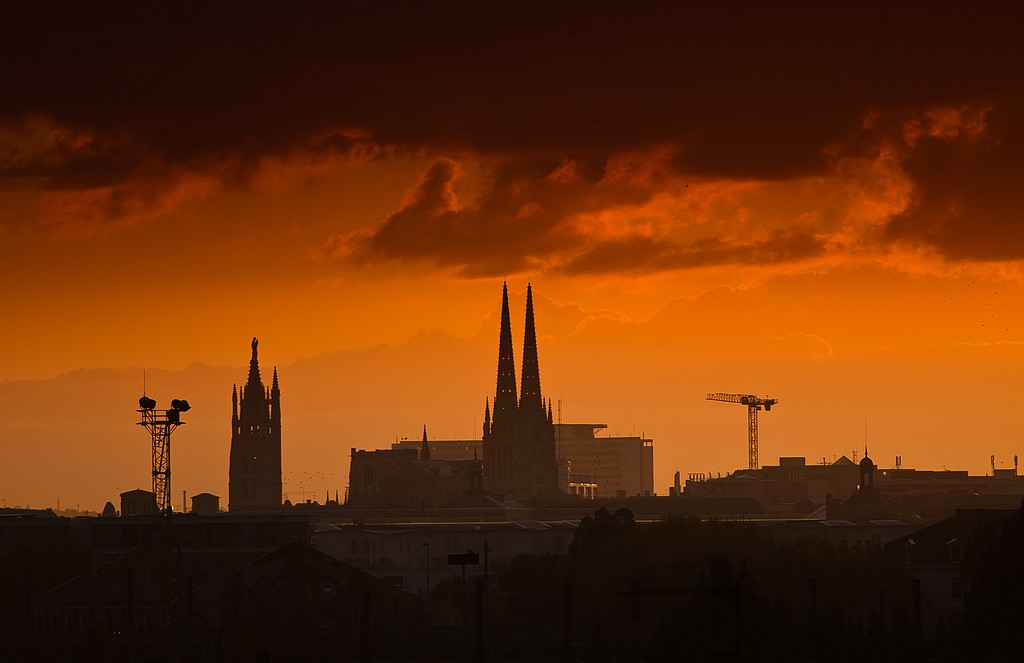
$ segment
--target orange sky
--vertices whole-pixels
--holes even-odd
[[[514,15],[499,6],[451,5],[443,9],[354,3],[303,14],[283,8],[137,7],[110,17],[80,6],[62,14],[26,12],[0,28],[0,263],[5,313],[0,358],[0,503],[99,507],[125,489],[150,486],[148,437],[132,422],[146,367],[149,393],[162,402],[182,395],[194,404],[172,446],[172,491],[226,493],[231,384],[245,379],[250,337],[259,336],[264,378],[278,365],[282,383],[285,489],[293,497],[345,489],[349,448],[375,448],[404,436],[468,437],[479,432],[485,398],[494,395],[501,282],[508,279],[518,355],[526,282],[535,286],[543,390],[562,404],[564,421],[607,422],[610,434],[644,433],[655,440],[656,486],[663,492],[674,472],[724,472],[746,465],[744,410],[703,400],[707,391],[768,393],[782,403],[761,417],[761,461],[791,454],[830,459],[868,444],[877,464],[986,471],[991,453],[1003,467],[1024,449],[1016,415],[1024,381],[1024,234],[1018,193],[1024,166],[1022,51],[1014,5],[858,6],[858,16],[816,3],[784,3],[737,14],[720,4],[659,3],[643,13],[615,4],[522,5]]]

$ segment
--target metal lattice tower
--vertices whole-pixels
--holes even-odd
[[[143,395],[139,400],[141,409],[137,410],[142,416],[142,420],[137,423],[149,431],[152,439],[152,481],[156,513],[162,515],[171,515],[170,473],[170,454],[171,450],[170,441],[171,434],[176,428],[184,423],[180,421],[180,413],[189,409],[187,401],[175,399],[172,403],[172,408],[165,410],[155,409],[155,401]]]
[[[717,393],[708,393],[707,400],[736,403],[748,406],[748,469],[758,469],[758,412],[763,407],[766,411],[770,411],[772,406],[778,403],[778,399],[762,398],[752,395]]]

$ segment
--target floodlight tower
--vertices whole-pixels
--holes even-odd
[[[183,399],[172,400],[170,409],[162,410],[156,409],[156,401],[144,395],[139,400],[139,412],[143,419],[137,423],[150,431],[152,439],[152,480],[157,513],[169,516],[171,512],[170,481],[170,435],[177,427],[184,424],[180,419],[180,414],[190,409],[189,403]]]

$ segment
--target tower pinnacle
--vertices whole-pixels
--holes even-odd
[[[541,397],[538,355],[532,295],[532,286],[528,283],[526,299],[526,318],[524,336],[522,378],[519,407],[524,417],[533,417],[538,415],[543,419],[546,415],[543,401]]]
[[[257,349],[258,343],[258,339],[253,337],[251,345],[252,351],[247,385],[257,385],[261,384],[261,380],[258,362],[258,353]]]
[[[497,382],[496,396],[493,411],[493,428],[505,428],[514,424],[518,410],[518,400],[516,387],[514,358],[508,297],[507,282],[503,286]]]

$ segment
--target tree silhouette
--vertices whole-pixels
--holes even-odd
[[[619,508],[612,514],[604,506],[595,511],[594,517],[587,516],[583,518],[575,533],[574,539],[569,548],[569,554],[574,564],[591,563],[600,550],[609,543],[620,539],[634,528],[635,520],[631,511],[627,508]]]
[[[974,555],[966,555],[964,563],[965,599],[964,628],[970,645],[988,661],[1019,660],[1020,651],[1016,636],[1024,625],[1024,605],[1021,601],[1024,586],[1024,502],[1021,507],[997,526],[979,534]]]

